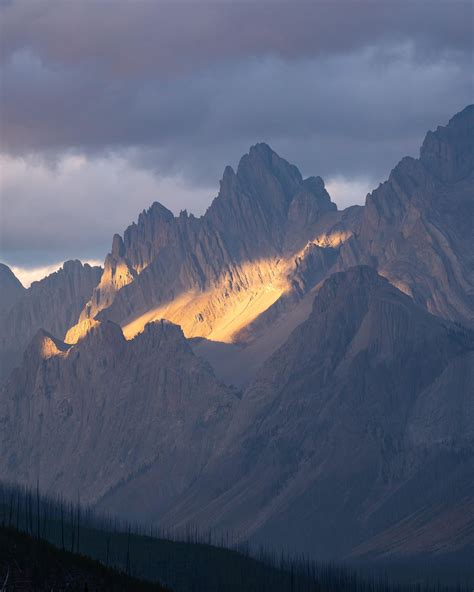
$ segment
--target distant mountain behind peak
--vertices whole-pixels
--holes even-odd
[[[7,265],[0,263],[0,291],[1,295],[0,302],[0,315],[10,309],[11,307],[21,296],[24,293],[25,289],[13,272]]]
[[[291,331],[309,312],[310,294],[329,273],[359,264],[372,266],[399,288],[433,313],[468,324],[474,322],[474,265],[470,247],[471,223],[474,216],[472,194],[472,106],[451,118],[448,125],[427,134],[418,159],[404,158],[393,170],[388,180],[368,195],[365,206],[338,211],[319,176],[304,179],[298,169],[277,154],[265,143],[256,144],[241,158],[236,170],[226,166],[217,196],[200,219],[183,212],[177,217],[157,201],[120,235],[114,235],[111,253],[107,256],[101,280],[81,314],[79,321],[68,333],[67,340],[74,342],[88,329],[91,319],[110,319],[122,326],[127,337],[132,337],[151,320],[164,318],[181,325],[187,337],[198,337],[213,341],[248,345],[255,342],[252,357],[259,363],[288,336]],[[224,371],[222,377],[233,382],[233,371]],[[210,348],[198,344],[205,356]]]
[[[148,321],[164,318],[181,325],[187,337],[253,346],[252,357],[257,365],[284,341],[294,327],[309,314],[311,294],[328,274],[360,264],[370,265],[430,312],[463,323],[474,324],[474,259],[472,255],[473,184],[473,105],[453,116],[447,125],[427,134],[418,159],[404,158],[393,170],[388,180],[368,195],[365,207],[355,206],[339,212],[318,175],[304,179],[297,167],[284,160],[265,143],[256,144],[241,158],[235,171],[229,165],[224,172],[218,194],[200,219],[183,211],[178,217],[156,201],[121,235],[115,234],[100,279],[91,290],[87,281],[84,287],[88,293],[80,314],[65,331],[63,324],[45,326],[68,341],[75,342],[88,330],[93,319],[116,321],[129,338],[142,330]],[[221,376],[232,381],[233,372]],[[24,338],[18,351],[27,343]]]
[[[438,180],[446,182],[456,182],[470,176],[474,168],[474,105],[470,105],[451,118],[447,126],[439,126],[435,132],[428,132],[420,150],[420,161]]]
[[[157,201],[120,235],[115,233],[103,270],[71,262],[60,271],[22,291],[6,269],[0,269],[0,282],[13,286],[15,302],[1,319],[0,353],[15,368],[0,391],[0,470],[5,477],[32,485],[40,476],[42,488],[93,503],[100,509],[176,529],[191,524],[218,532],[234,531],[236,539],[284,546],[322,558],[395,557],[471,553],[474,546],[474,410],[471,385],[474,377],[474,255],[472,235],[474,215],[473,110],[470,106],[426,137],[418,158],[402,158],[385,182],[368,194],[365,205],[338,211],[319,176],[304,179],[298,170],[262,143],[251,148],[236,168],[226,167],[218,194],[200,219],[184,212],[176,217]]]
[[[339,270],[355,264],[364,263],[376,268],[396,286],[434,314],[470,325],[474,324],[474,260],[472,234],[474,215],[474,106],[469,106],[452,118],[447,125],[427,134],[421,149],[419,159],[403,158],[392,171],[388,180],[368,195],[359,232],[348,240],[341,250]]]
[[[100,279],[102,272],[102,268],[83,264],[78,259],[64,262],[62,268],[39,281],[33,282],[28,289],[20,288],[16,290],[15,298],[10,302],[10,306],[0,312],[0,382],[6,378],[14,366],[20,363],[22,354],[29,342],[38,330],[42,329],[59,338],[64,338],[67,331],[78,320],[80,313]],[[2,292],[2,303],[6,302]],[[18,286],[18,279],[14,285]]]

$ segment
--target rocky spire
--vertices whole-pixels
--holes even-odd
[[[0,263],[0,313],[7,312],[22,295],[25,291],[25,289],[13,272],[7,265]]]

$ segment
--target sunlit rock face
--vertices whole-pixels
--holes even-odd
[[[6,379],[12,368],[21,362],[21,357],[26,346],[38,330],[42,329],[56,336],[63,338],[70,327],[77,322],[79,316],[100,278],[102,272],[101,268],[83,264],[79,261],[67,261],[60,270],[37,282],[33,282],[30,288],[21,290],[13,305],[0,316],[0,380]]]
[[[143,491],[144,508],[150,501],[148,493],[160,507],[165,507],[196,478],[229,422],[237,398],[231,390],[218,383],[208,367],[193,354],[180,328],[165,321],[148,324],[143,332],[133,340],[125,340],[120,327],[109,321],[97,322],[77,345],[67,345],[40,330],[25,352],[21,368],[15,370],[0,394],[0,469],[3,479],[34,485],[38,479],[43,491],[61,492],[71,499],[92,502],[120,484],[135,479],[138,494],[140,481],[147,478],[147,492]]]
[[[468,385],[474,376],[474,332],[433,316],[367,266],[332,275],[324,282],[315,299],[309,318],[298,327],[282,347],[268,359],[242,397],[225,438],[214,454],[205,473],[161,520],[161,524],[180,525],[190,522],[218,529],[231,529],[258,542],[287,544],[295,550],[326,558],[375,553],[399,556],[405,553],[442,553],[448,546],[452,551],[474,546],[472,510],[457,519],[457,503],[474,505],[473,474],[474,402]],[[456,479],[456,492],[450,491],[450,479]],[[444,474],[441,480],[435,477],[440,470]],[[110,501],[120,503],[118,496]]]
[[[188,337],[203,337],[231,343],[238,333],[283,295],[292,291],[291,277],[296,259],[309,241],[321,235],[338,246],[352,234],[356,216],[343,217],[331,200],[320,177],[303,178],[297,168],[278,156],[266,144],[257,144],[242,158],[235,173],[230,166],[225,169],[219,193],[203,217],[198,219],[183,211],[178,218],[157,202],[124,232],[123,241],[117,234],[114,238],[112,252],[107,257],[103,276],[81,316],[81,323],[87,318],[111,319],[123,326],[127,337],[131,337],[141,330],[150,319],[166,318],[180,324]],[[68,335],[68,339],[78,339],[85,324],[80,324]]]
[[[262,144],[243,157],[236,172],[226,168],[219,194],[200,219],[183,212],[177,217],[157,202],[120,236],[116,234],[103,271],[74,263],[25,291],[14,287],[13,304],[3,318],[2,353],[14,342],[16,359],[33,337],[18,368],[0,392],[0,470],[5,478],[33,484],[96,504],[101,509],[178,528],[190,522],[260,541],[326,557],[456,552],[474,547],[473,384],[473,227],[472,106],[426,137],[419,159],[403,158],[386,181],[370,194],[365,206],[336,211],[319,177],[303,179],[299,171]],[[222,383],[239,385],[239,396]]]
[[[473,186],[472,147],[473,108],[469,107],[454,117],[448,125],[428,134],[420,152],[420,159],[405,158],[393,170],[389,179],[370,194],[364,207],[352,207],[338,212],[327,193],[320,177],[303,178],[297,168],[278,156],[266,144],[256,144],[241,160],[236,172],[230,167],[225,168],[219,193],[203,217],[198,219],[184,212],[177,217],[157,202],[125,231],[123,239],[116,235],[100,282],[82,313],[78,324],[68,333],[67,340],[73,342],[87,331],[90,319],[109,319],[121,325],[128,339],[140,332],[148,321],[165,318],[179,324],[188,338],[202,338],[220,343],[241,345],[242,364],[251,370],[244,379],[250,379],[256,367],[277,348],[309,313],[312,298],[322,280],[331,273],[362,263],[373,267],[394,285],[432,313],[466,324],[473,323],[474,266],[472,254]],[[201,343],[196,351],[205,356],[224,380],[236,383],[243,379],[242,373],[216,364],[210,350]]]
[[[342,247],[339,269],[362,262],[373,266],[393,283],[433,313],[449,319],[470,324],[474,323],[474,266],[473,243],[474,203],[474,106],[470,106],[453,117],[447,126],[428,133],[421,149],[419,159],[405,158],[394,168],[387,182],[382,184],[367,197],[360,233],[353,237]]]

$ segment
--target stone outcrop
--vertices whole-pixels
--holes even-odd
[[[343,245],[341,252],[340,270],[359,263],[372,265],[395,285],[433,313],[446,318],[471,325],[474,323],[474,259],[473,240],[474,206],[474,106],[469,106],[451,119],[447,126],[428,133],[421,149],[419,159],[405,158],[394,168],[388,180],[371,193],[367,199],[360,231]]]
[[[149,503],[148,494],[152,492],[153,502],[164,508],[197,477],[227,425],[237,397],[217,381],[208,367],[193,354],[180,328],[165,321],[148,324],[143,332],[133,340],[126,341],[119,326],[107,320],[93,326],[85,338],[73,346],[61,342],[42,329],[38,332],[25,352],[21,368],[15,369],[0,395],[0,459],[2,478],[32,485],[38,480],[42,489],[48,492],[61,492],[69,498],[91,503],[121,484],[133,482],[137,488],[134,492],[144,500],[144,509]],[[139,485],[145,481],[148,492]]]
[[[20,298],[24,292],[25,289],[21,283],[16,277],[12,271],[7,265],[0,263],[0,315],[6,313]]]
[[[100,278],[102,272],[101,268],[88,265],[77,261],[66,261],[60,270],[37,282],[33,282],[29,289],[24,289],[14,303],[0,318],[0,380],[6,379],[12,368],[21,362],[23,351],[36,332],[41,329],[63,338],[70,326],[76,323],[82,310],[92,293]]]
[[[470,325],[474,322],[474,259],[472,254],[473,186],[473,107],[468,107],[445,126],[427,134],[418,159],[404,158],[391,173],[390,178],[368,196],[364,207],[352,207],[339,212],[327,193],[320,177],[303,178],[297,168],[278,156],[266,144],[256,144],[241,160],[236,172],[229,166],[225,170],[218,195],[200,219],[183,212],[177,217],[157,202],[125,231],[123,239],[116,235],[99,285],[81,315],[80,321],[67,336],[67,341],[74,342],[87,332],[91,319],[109,319],[121,325],[127,337],[132,337],[151,320],[166,318],[181,325],[187,337],[240,344],[244,360],[249,350],[259,363],[282,343],[309,310],[310,298],[330,273],[360,264],[370,265],[429,311],[448,319]],[[212,356],[213,348],[204,348],[203,353],[219,372]],[[276,322],[279,326],[278,335],[271,335]]]
[[[78,324],[67,336],[67,341],[76,341],[88,331],[87,319],[109,319],[120,324],[128,337],[134,336],[150,320],[164,318],[180,324],[189,338],[197,336],[224,341],[232,341],[237,333],[256,318],[292,287],[290,275],[296,257],[310,239],[339,225],[346,225],[331,200],[320,177],[303,178],[297,168],[281,158],[265,144],[257,144],[242,158],[235,173],[230,166],[225,169],[219,193],[203,217],[197,218],[182,211],[178,218],[157,202],[140,215],[137,222],[126,229],[123,239],[117,235],[113,239],[112,251],[106,258],[102,279],[82,313]]]

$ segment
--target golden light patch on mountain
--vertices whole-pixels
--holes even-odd
[[[166,319],[181,326],[186,337],[201,337],[232,344],[234,336],[278,300],[283,293],[290,288],[288,272],[291,265],[290,261],[282,259],[269,259],[240,265],[222,275],[213,287],[203,292],[189,291],[182,294],[173,300],[155,308],[135,318],[127,320],[123,325],[123,331],[126,338],[130,339],[142,331],[148,322],[161,319]]]
[[[89,331],[94,327],[100,324],[96,319],[86,318],[81,320],[75,325],[68,330],[64,339],[65,343],[70,344],[75,344],[81,339],[86,336]]]
[[[42,358],[46,360],[56,356],[62,356],[66,355],[67,351],[60,349],[53,339],[47,336],[45,336],[42,340],[40,344],[40,354]]]

